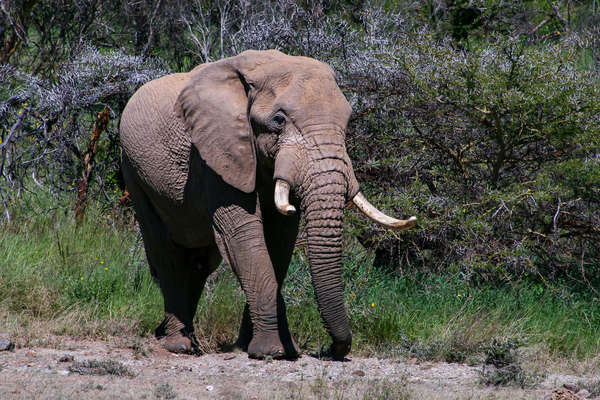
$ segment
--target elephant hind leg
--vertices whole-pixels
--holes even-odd
[[[163,295],[165,318],[155,331],[155,335],[161,339],[163,347],[172,352],[197,352],[197,342],[194,335],[193,320],[199,299],[208,275],[217,267],[221,260],[218,251],[214,245],[201,249],[191,249],[183,247],[172,241],[168,234],[168,230],[145,193],[138,184],[134,174],[124,160],[123,167],[125,180],[133,201],[136,217],[139,222],[149,266],[153,277],[157,280]]]
[[[157,268],[159,282],[164,300],[165,317],[163,321],[155,331],[155,336],[160,339],[167,350],[174,352],[191,352],[196,353],[200,351],[194,332],[193,321],[196,311],[198,302],[208,276],[214,271],[221,261],[220,255],[216,247],[208,247],[199,249],[190,249],[180,248],[180,253],[169,252],[173,257],[170,264],[162,263],[167,267],[167,271],[161,266]]]

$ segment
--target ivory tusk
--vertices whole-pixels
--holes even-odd
[[[289,184],[285,181],[281,179],[277,179],[276,182],[274,196],[275,204],[278,211],[284,215],[290,215],[296,212],[296,208],[289,203],[289,194],[290,188]]]
[[[388,228],[401,231],[409,229],[416,224],[417,218],[413,216],[406,220],[399,220],[386,215],[380,211],[367,200],[361,192],[359,192],[352,200],[355,205],[366,215],[371,219],[381,225]]]

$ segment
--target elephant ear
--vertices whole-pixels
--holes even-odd
[[[229,58],[196,70],[180,93],[175,105],[175,112],[183,121],[192,142],[207,165],[217,173],[225,182],[246,193],[254,192],[256,180],[256,157],[251,129],[247,114],[248,100],[243,76]]]

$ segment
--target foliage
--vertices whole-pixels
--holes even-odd
[[[473,287],[458,276],[396,276],[374,268],[368,254],[355,244],[344,259],[345,300],[354,336],[353,355],[374,355],[478,363],[487,360],[510,360],[517,345],[536,346],[554,357],[591,358],[600,351],[600,304],[589,295],[564,292],[539,284],[515,283],[511,285]],[[50,334],[95,337],[117,336],[126,338],[151,335],[163,316],[162,297],[148,270],[139,234],[111,216],[106,216],[96,202],[91,205],[82,224],[78,227],[67,212],[72,206],[67,202],[47,212],[49,203],[55,204],[55,199],[39,191],[12,205],[13,222],[2,224],[0,231],[0,253],[6,255],[6,261],[0,269],[0,316],[3,330],[20,343],[38,340]],[[230,268],[221,267],[210,278],[203,293],[194,322],[202,351],[214,351],[236,340],[244,304],[243,294]],[[330,339],[321,323],[304,254],[299,250],[294,257],[283,292],[286,302],[291,331],[304,351],[314,352],[329,345]]]
[[[387,118],[395,129],[377,136],[389,149],[374,150],[366,140],[355,139],[357,144],[371,149],[373,162],[365,165],[372,187],[387,187],[390,194],[382,201],[408,213],[422,216],[422,229],[410,232],[400,243],[388,233],[378,237],[367,232],[370,241],[382,240],[395,246],[393,258],[383,261],[419,265],[437,268],[455,267],[479,278],[508,279],[534,275],[552,279],[577,277],[592,290],[598,283],[596,245],[600,220],[597,187],[600,122],[597,118],[600,108],[598,92],[599,80],[597,72],[578,69],[575,51],[570,43],[559,43],[541,48],[531,48],[519,41],[504,41],[469,53],[455,52],[449,46],[421,37],[412,48],[402,47],[388,62],[408,75],[401,91],[394,98],[393,87],[388,88],[385,107],[394,106],[401,119]],[[400,189],[385,183],[396,180],[405,185]]]
[[[8,202],[18,199],[29,186],[47,187],[58,196],[74,191],[78,180],[89,157],[99,153],[96,167],[97,191],[96,197],[104,196],[111,200],[117,181],[116,172],[119,166],[120,150],[118,143],[118,118],[128,99],[140,85],[165,73],[158,63],[117,52],[101,53],[92,47],[86,47],[69,62],[61,66],[56,80],[45,80],[8,65],[0,66],[0,81],[2,97],[0,101],[0,169],[3,179],[0,183],[0,192],[7,217],[11,218],[7,206]],[[98,149],[91,145],[92,126],[104,107],[108,110],[110,119],[105,136],[101,138]]]

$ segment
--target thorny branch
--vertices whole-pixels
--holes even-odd
[[[88,147],[82,158],[81,162],[83,167],[81,179],[79,179],[77,200],[75,204],[75,213],[76,221],[78,225],[82,222],[86,206],[90,180],[94,164],[94,159],[97,153],[100,136],[107,128],[110,116],[110,112],[108,107],[104,107],[103,111],[98,114],[93,127],[92,133]]]

